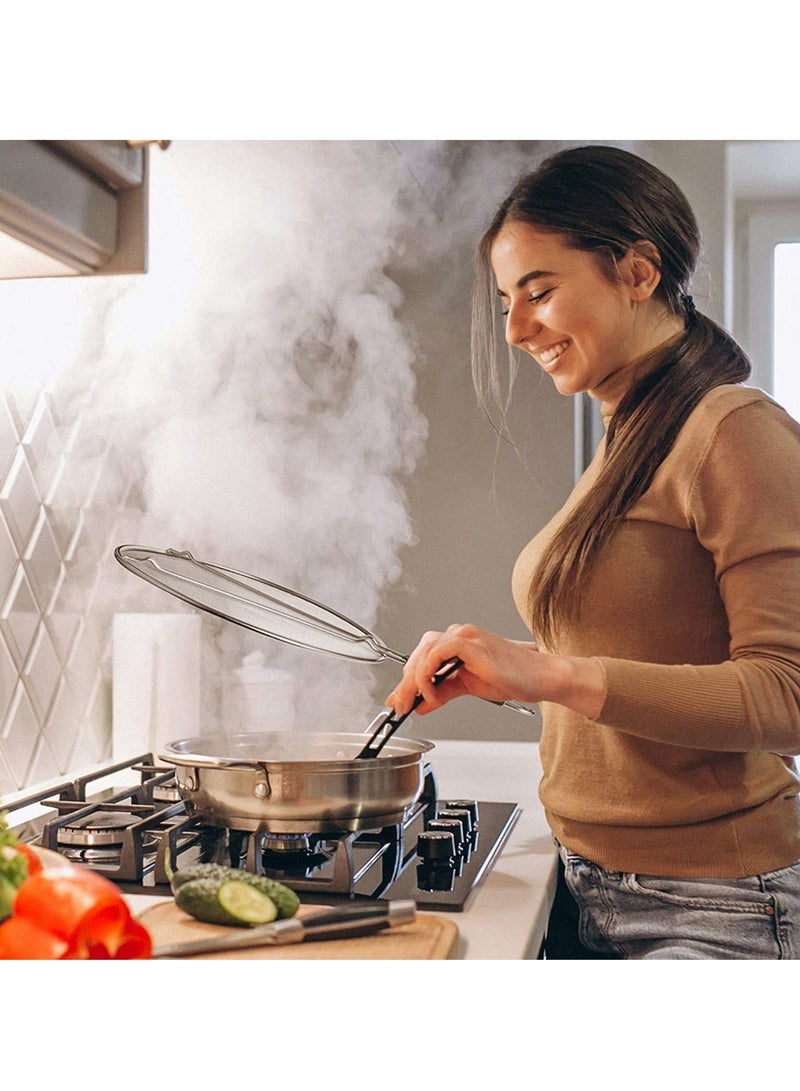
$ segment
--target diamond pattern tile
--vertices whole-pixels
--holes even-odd
[[[0,493],[0,510],[4,514],[16,545],[20,552],[24,550],[38,514],[40,500],[34,478],[22,447],[18,447]]]
[[[0,475],[5,475],[17,448],[19,438],[13,414],[6,398],[0,393]]]
[[[56,539],[49,524],[45,510],[42,507],[23,560],[23,565],[38,603],[45,609],[50,604],[59,584],[61,572],[61,557]]]
[[[18,669],[4,639],[0,635],[0,737],[2,737],[2,725],[11,700],[11,698],[18,681]]]
[[[45,722],[60,678],[61,666],[46,627],[42,623],[34,640],[33,646],[23,671],[23,677],[37,717],[41,723]]]
[[[39,736],[39,725],[33,708],[23,685],[20,681],[12,698],[11,708],[4,725],[2,741],[4,755],[16,784],[26,784],[28,770]]]
[[[111,752],[111,699],[108,669],[111,625],[117,594],[112,554],[115,528],[131,487],[106,438],[86,427],[81,415],[88,393],[68,390],[60,402],[55,391],[34,383],[30,388],[0,389],[0,796],[107,759]]]
[[[18,555],[10,532],[1,513],[0,515],[0,602],[2,602],[14,576],[18,559]]]
[[[52,414],[47,396],[42,394],[37,402],[32,416],[25,431],[22,441],[40,496],[46,497],[50,490],[54,476],[59,464],[60,452],[59,438],[56,424]]]
[[[0,631],[5,637],[9,647],[18,664],[22,665],[30,649],[41,615],[24,570],[19,568],[5,603],[0,612]]]
[[[46,737],[40,735],[26,778],[30,784],[36,784],[56,778],[61,771],[58,760],[52,750]]]

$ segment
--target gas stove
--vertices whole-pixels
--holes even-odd
[[[425,765],[423,791],[399,824],[360,832],[291,834],[243,831],[212,826],[187,810],[175,782],[174,767],[156,764],[151,752],[30,793],[6,806],[8,823],[23,842],[40,846],[107,876],[127,894],[168,895],[170,873],[197,863],[221,863],[273,878],[296,890],[307,903],[329,904],[347,899],[411,898],[423,909],[459,912],[466,908],[493,865],[520,816],[519,805],[440,796],[432,765]]]

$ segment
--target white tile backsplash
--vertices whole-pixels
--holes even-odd
[[[16,785],[22,785],[26,783],[29,772],[29,768],[40,734],[40,726],[24,685],[20,680],[12,697],[11,707],[6,719],[2,738],[3,750]]]
[[[19,438],[15,422],[9,405],[1,390],[0,393],[0,474],[5,475],[9,465],[16,451]]]
[[[130,484],[116,479],[122,468],[107,456],[108,441],[84,428],[74,414],[82,402],[71,395],[60,408],[54,393],[35,386],[27,391],[20,388],[0,390],[0,796],[60,775],[69,775],[107,758],[111,751],[111,698],[108,671],[110,628],[114,610],[113,588],[100,603],[96,591],[102,561],[112,554],[118,502]],[[93,509],[94,498],[102,494],[103,511]]]
[[[45,609],[50,606],[60,581],[62,564],[61,557],[55,537],[49,523],[46,510],[42,507],[23,559],[23,565],[38,603]]]
[[[25,548],[39,511],[40,501],[35,481],[23,448],[20,445],[12,459],[10,468],[0,492],[0,509],[5,516],[17,548],[21,553]]]
[[[0,611],[0,632],[6,639],[9,648],[18,665],[22,666],[29,651],[41,616],[40,610],[35,600],[28,580],[23,568],[19,567],[4,605]]]
[[[18,554],[9,530],[3,517],[0,513],[0,604],[2,603],[15,573],[18,558]]]
[[[43,621],[37,633],[30,654],[23,670],[23,677],[39,723],[45,723],[50,709],[61,674],[61,665]]]

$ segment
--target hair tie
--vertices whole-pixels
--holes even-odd
[[[696,313],[696,307],[693,298],[690,294],[682,294],[680,298],[685,312],[688,317]]]

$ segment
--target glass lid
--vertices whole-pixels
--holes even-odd
[[[406,657],[389,649],[372,633],[347,617],[297,592],[259,577],[198,560],[189,552],[170,549],[164,551],[133,545],[122,545],[115,548],[115,558],[129,571],[185,602],[226,620],[286,643],[348,659],[369,662],[378,662],[388,658],[405,663]]]

